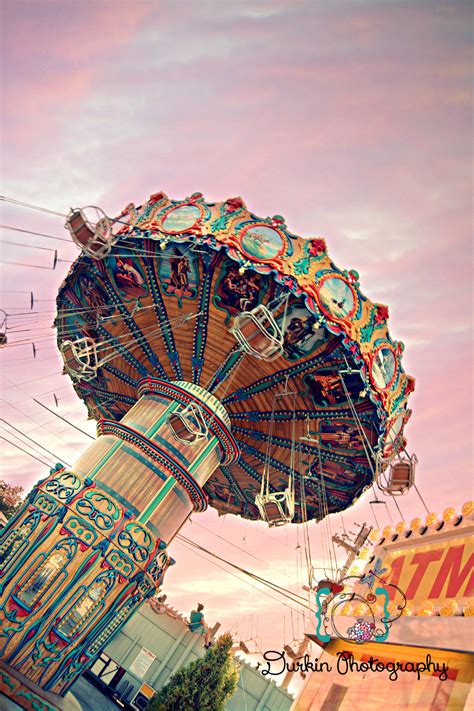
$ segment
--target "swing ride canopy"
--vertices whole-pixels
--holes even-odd
[[[392,340],[387,329],[388,307],[372,302],[360,292],[357,272],[336,267],[329,256],[324,238],[305,239],[291,234],[281,216],[263,219],[249,212],[240,197],[208,204],[199,192],[183,200],[171,200],[161,191],[137,208],[131,203],[113,223],[110,243],[94,257],[81,253],[58,292],[56,323],[59,346],[78,395],[86,404],[91,418],[120,420],[138,398],[139,382],[148,377],[166,381],[189,381],[213,393],[225,407],[240,454],[233,464],[222,463],[204,487],[210,504],[222,513],[234,513],[253,520],[260,517],[254,500],[261,488],[262,476],[268,477],[268,491],[281,492],[291,483],[295,494],[294,522],[323,518],[326,514],[347,508],[373,482],[376,456],[388,460],[406,445],[402,432],[410,413],[406,403],[415,381],[404,373],[401,363],[403,344]],[[231,329],[238,315],[265,305],[282,335],[281,353],[268,360],[245,354]]]

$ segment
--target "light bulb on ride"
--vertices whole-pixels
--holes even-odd
[[[458,606],[456,600],[449,599],[444,601],[440,607],[439,612],[441,616],[453,616],[457,614],[458,610]]]
[[[463,615],[467,617],[469,617],[474,616],[474,598],[470,598],[463,608]]]
[[[377,543],[381,536],[379,529],[373,529],[370,533],[368,538],[371,543]]]
[[[422,525],[422,519],[418,517],[415,518],[411,520],[410,527],[412,531],[414,531],[418,530]]]
[[[428,514],[425,520],[425,523],[428,528],[438,528],[440,524],[440,518],[438,514],[433,512],[429,514]]]
[[[427,600],[422,603],[417,609],[416,614],[419,616],[431,616],[435,615],[435,607],[432,601]]]
[[[443,521],[448,524],[451,524],[457,521],[460,517],[455,508],[453,507],[447,507],[443,512]]]
[[[396,525],[395,529],[398,535],[404,535],[408,529],[408,525],[405,521],[401,521]]]

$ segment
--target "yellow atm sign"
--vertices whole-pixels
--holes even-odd
[[[390,572],[384,577],[386,582],[396,585],[404,592],[408,601],[419,602],[430,600],[434,602],[450,598],[460,602],[474,595],[474,549],[472,537],[444,541],[438,537],[431,542],[419,540],[413,548],[400,548],[386,551],[383,557],[383,567],[390,566]],[[395,596],[395,590],[389,587],[388,592]]]

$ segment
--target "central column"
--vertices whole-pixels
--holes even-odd
[[[51,696],[64,694],[144,600],[157,592],[169,564],[175,563],[166,552],[167,546],[193,511],[203,511],[208,503],[202,487],[220,464],[234,462],[240,453],[230,430],[230,419],[217,398],[199,386],[186,382],[170,382],[147,378],[139,383],[139,399],[121,421],[101,420],[98,424],[98,437],[69,471],[58,465],[48,478],[39,483],[23,506],[0,534],[0,656],[4,665],[0,680],[0,691],[17,700],[31,698],[31,709],[38,690]]]
[[[138,391],[140,398],[120,422],[101,420],[98,425],[99,438],[76,463],[74,472],[93,480],[98,488],[115,496],[136,518],[139,523],[144,524],[156,535],[169,543],[192,512],[205,510],[208,503],[202,487],[221,463],[229,463],[238,457],[238,447],[230,431],[230,419],[225,409],[217,398],[199,386],[186,382],[169,382],[149,378],[140,383]]]

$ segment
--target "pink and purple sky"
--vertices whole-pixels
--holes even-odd
[[[138,205],[158,189],[177,199],[199,190],[211,201],[241,194],[251,210],[260,215],[283,214],[291,231],[304,236],[325,236],[335,264],[360,272],[361,288],[373,301],[390,304],[390,334],[405,343],[404,368],[416,378],[416,391],[411,397],[413,416],[406,430],[410,449],[418,455],[417,483],[430,509],[438,512],[472,498],[472,34],[473,8],[471,2],[336,0],[215,0],[93,1],[2,0],[3,195],[64,213],[72,206],[96,204],[113,215],[132,200]],[[32,316],[8,316],[9,341],[34,341],[39,352],[33,360],[31,343],[4,349],[1,358],[2,418],[71,463],[89,440],[33,402],[33,396],[54,409],[53,392],[60,399],[57,412],[91,433],[95,431],[62,371],[52,332],[55,294],[78,250],[70,243],[2,230],[2,260],[32,266],[3,265],[0,306],[10,315],[29,311],[29,290],[37,299]],[[178,563],[168,574],[164,589],[171,603],[185,612],[202,600],[210,624],[218,620],[241,640],[256,636],[262,649],[278,648],[314,625],[307,615],[291,610],[176,542],[172,551]],[[184,534],[228,559],[298,592],[307,579],[297,527],[274,530],[210,511],[184,526]],[[5,204],[1,223],[67,239],[62,218]],[[4,441],[2,478],[27,488],[46,473],[46,467]],[[353,521],[375,524],[367,496],[344,516],[345,526],[353,530]],[[423,514],[423,506],[413,491],[399,503],[406,519]],[[375,512],[382,526],[401,519],[390,501]],[[315,566],[321,559],[321,526],[309,528]],[[18,445],[37,453],[25,439],[2,421],[2,433]],[[42,248],[57,249],[60,260],[55,270],[36,268],[51,265],[53,254]],[[330,520],[333,531],[342,529],[337,515]]]

